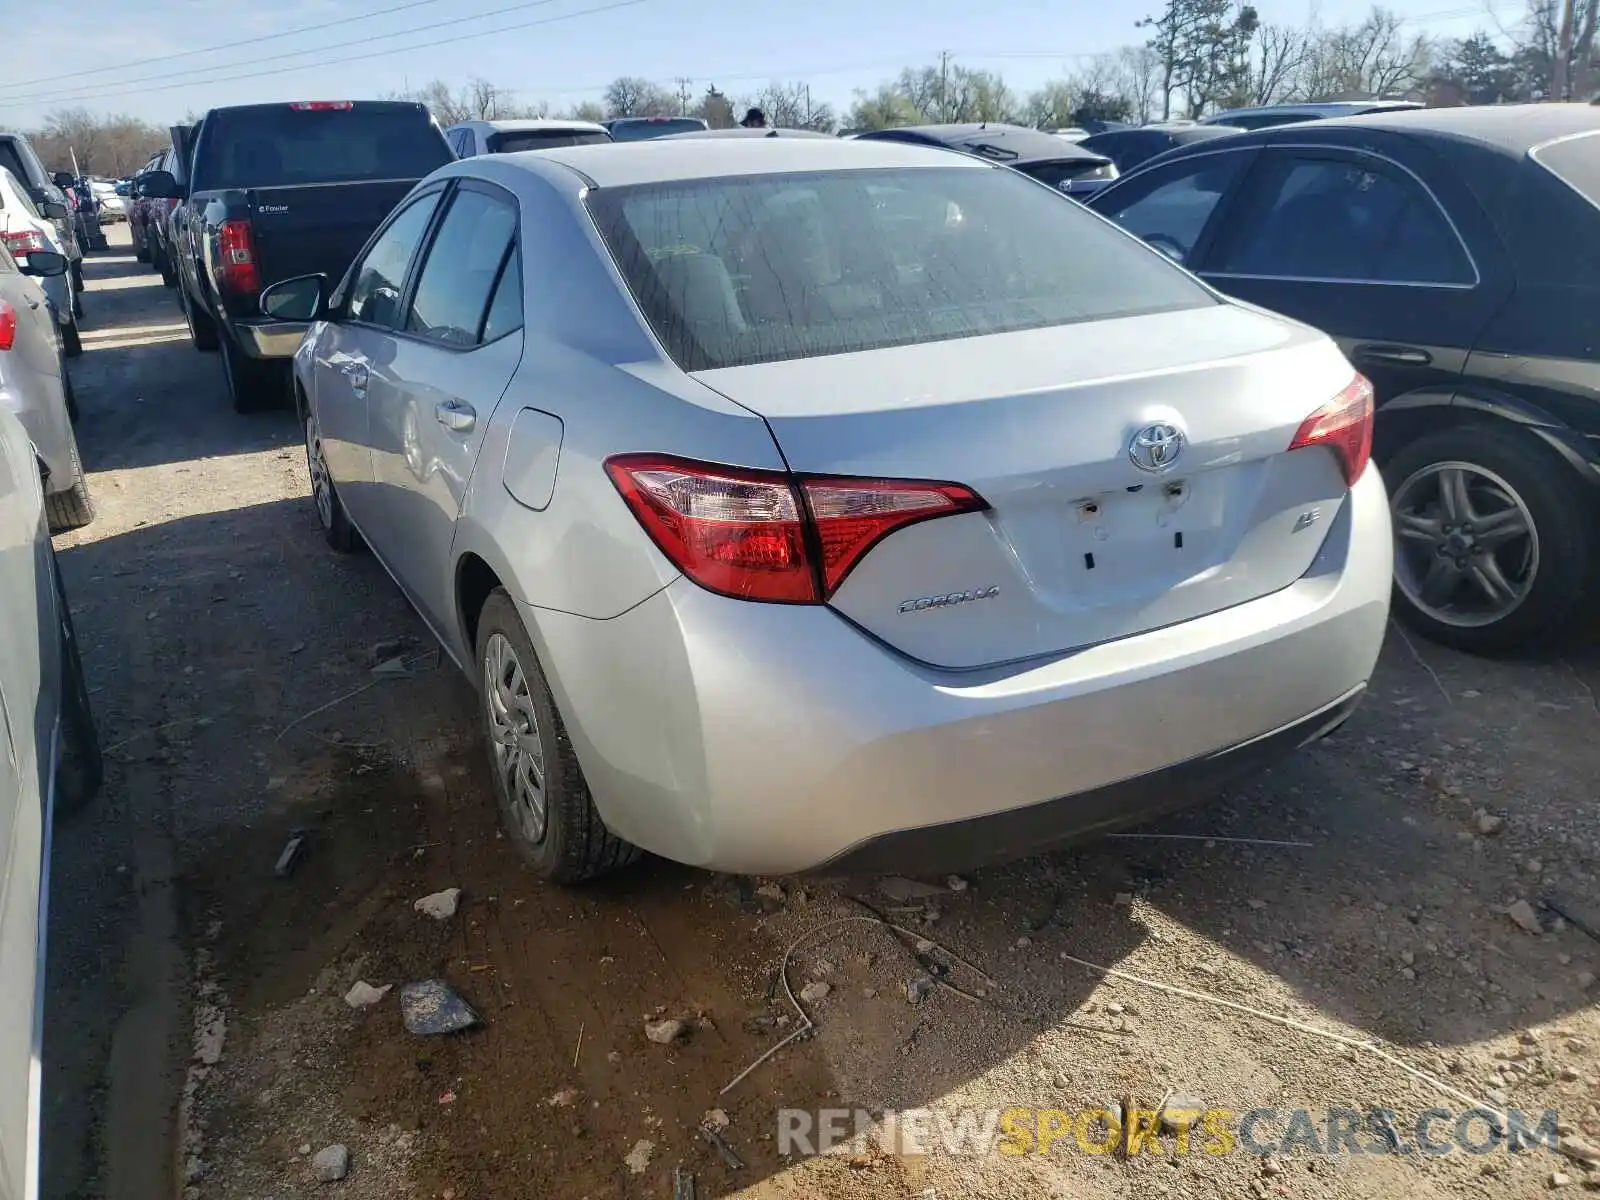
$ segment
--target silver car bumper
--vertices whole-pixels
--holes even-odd
[[[622,616],[604,622],[531,608],[523,610],[601,815],[616,833],[650,851],[689,864],[744,873],[783,873],[833,864],[918,871],[969,861],[1026,854],[1198,799],[1192,786],[1214,787],[1334,727],[1347,716],[1375,666],[1388,618],[1392,556],[1387,500],[1378,471],[1371,467],[1341,508],[1310,571],[1287,589],[1208,616],[1051,659],[983,671],[947,672],[917,664],[880,645],[830,609],[755,604],[713,595],[681,579]]]

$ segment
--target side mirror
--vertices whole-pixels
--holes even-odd
[[[64,189],[69,188],[75,185],[76,181],[75,177],[69,172],[63,171],[57,171],[52,176],[52,180],[56,186]]]
[[[182,187],[170,172],[162,170],[153,170],[143,174],[136,185],[136,194],[145,198],[160,198],[177,199],[182,197]]]
[[[308,322],[322,319],[327,315],[326,275],[312,274],[278,282],[263,290],[259,299],[260,310],[267,316],[284,321]]]
[[[54,251],[42,250],[32,250],[17,260],[20,272],[25,275],[39,277],[54,277],[63,275],[68,270],[68,261],[65,255]]]
[[[46,200],[39,205],[42,216],[50,220],[64,220],[69,218],[70,214],[66,205],[58,201]]]

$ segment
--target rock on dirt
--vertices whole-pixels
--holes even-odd
[[[934,981],[927,977],[919,977],[907,981],[905,985],[905,992],[908,1003],[915,1005],[921,1004],[932,994],[936,986]]]
[[[392,985],[375,986],[359,979],[344,996],[345,1004],[354,1009],[364,1009],[374,1006],[383,1000],[391,989]]]
[[[481,1024],[481,1017],[446,981],[433,979],[408,983],[401,987],[399,996],[403,1022],[410,1033],[426,1036],[458,1032]]]
[[[1164,1132],[1174,1134],[1181,1130],[1189,1129],[1201,1119],[1207,1109],[1206,1101],[1193,1096],[1181,1094],[1176,1094],[1168,1098],[1161,1112],[1161,1125]]]
[[[685,1022],[677,1019],[668,1018],[660,1020],[647,1021],[644,1027],[645,1037],[652,1043],[663,1045],[671,1044],[683,1036],[687,1028]]]
[[[648,1168],[654,1153],[654,1143],[644,1138],[636,1141],[629,1153],[623,1159],[632,1174],[643,1174]]]
[[[898,876],[890,876],[879,880],[877,887],[880,893],[892,900],[903,902],[928,899],[945,894],[945,888]]]
[[[1526,932],[1536,936],[1542,934],[1543,928],[1538,916],[1532,906],[1525,900],[1519,899],[1506,908],[1506,916]]]
[[[337,1182],[344,1179],[349,1173],[351,1162],[350,1150],[344,1144],[335,1144],[318,1151],[312,1160],[313,1171],[318,1181],[326,1183]]]
[[[462,892],[460,888],[453,887],[419,898],[413,905],[415,911],[441,921],[450,919],[456,914]]]
[[[823,981],[817,980],[806,984],[800,991],[800,998],[809,1003],[816,1003],[827,997],[832,989],[830,984]]]

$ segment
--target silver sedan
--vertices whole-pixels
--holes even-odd
[[[693,865],[742,872],[948,867],[1023,855],[1198,799],[1340,725],[1364,692],[1388,617],[1392,544],[1383,485],[1370,463],[1372,392],[1328,338],[1304,326],[1231,302],[1102,219],[1019,173],[932,149],[870,141],[755,138],[580,147],[464,160],[438,170],[397,207],[336,286],[311,276],[267,289],[264,310],[310,323],[294,368],[319,521],[335,548],[369,545],[478,688],[487,747],[508,832],[544,876],[577,881],[629,861],[641,849]]]

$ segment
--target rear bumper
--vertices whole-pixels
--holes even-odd
[[[292,359],[310,323],[279,321],[263,318],[238,321],[233,324],[239,345],[250,357],[260,359]]]
[[[655,853],[694,865],[753,874],[864,866],[917,870],[1019,856],[1185,804],[1325,731],[1349,714],[1374,667],[1387,623],[1392,561],[1387,500],[1376,469],[1370,469],[1341,508],[1310,571],[1287,589],[1211,615],[1050,659],[982,671],[954,672],[927,668],[888,650],[830,609],[753,604],[713,595],[681,579],[627,613],[606,622],[526,608],[524,614],[601,815],[616,833]]]

